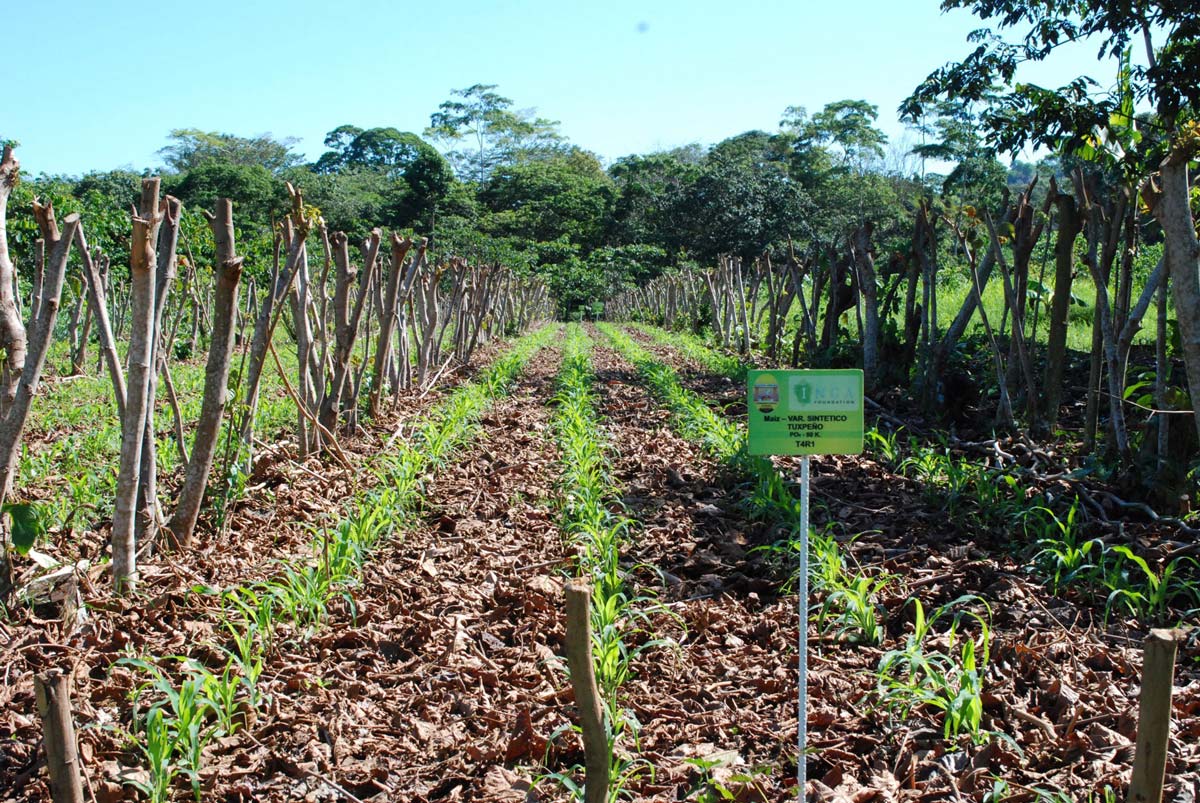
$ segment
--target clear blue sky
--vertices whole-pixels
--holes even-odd
[[[904,136],[894,109],[930,70],[971,50],[965,34],[982,24],[965,12],[939,13],[937,0],[618,0],[578,3],[567,0],[503,0],[439,4],[354,0],[326,4],[310,0],[146,4],[117,0],[67,0],[53,4],[0,0],[7,79],[0,114],[0,137],[18,139],[22,165],[33,173],[77,173],[121,167],[156,166],[169,129],[190,127],[248,136],[263,133],[301,138],[296,148],[315,160],[326,132],[343,123],[421,132],[451,89],[492,82],[517,106],[559,121],[567,138],[607,159],[695,142],[709,144],[749,129],[775,130],[784,107],[803,104],[811,112],[839,98],[862,98],[880,106],[879,124],[894,141]],[[1027,74],[1028,79],[1054,86],[1084,71],[1108,85],[1113,68],[1096,65],[1094,48],[1087,45]]]

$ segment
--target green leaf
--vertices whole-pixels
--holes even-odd
[[[46,533],[46,518],[42,508],[30,503],[4,504],[0,509],[0,513],[6,513],[10,516],[11,524],[11,537],[14,548],[22,555],[27,555],[38,539]]]

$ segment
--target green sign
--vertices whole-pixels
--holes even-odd
[[[864,409],[863,372],[856,369],[842,370],[806,370],[748,371],[748,419],[749,427],[748,447],[751,455],[859,454],[863,449]]]

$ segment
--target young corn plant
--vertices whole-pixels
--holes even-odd
[[[206,693],[212,673],[193,661],[182,659],[184,677],[178,685],[156,665],[143,659],[125,658],[117,662],[146,672],[151,678],[133,692],[135,710],[144,705],[147,695],[155,698],[148,708],[144,720],[145,743],[141,746],[149,761],[151,774],[149,790],[168,789],[175,775],[182,774],[188,778],[196,802],[201,800],[202,749],[214,738],[223,733],[216,721],[217,705]],[[147,792],[153,796],[159,792]]]
[[[666,331],[660,328],[634,323],[629,327],[651,338],[655,343],[677,350],[709,371],[726,377],[739,384],[745,380],[748,365],[735,356],[717,351],[709,347],[700,339],[690,334]]]
[[[850,641],[874,646],[882,643],[884,632],[884,621],[877,595],[891,582],[891,577],[884,575],[872,576],[865,574],[857,574],[829,593],[821,607],[817,625],[823,629],[829,619],[829,626],[836,629],[837,635]]]
[[[1110,591],[1106,599],[1105,618],[1115,609],[1121,610],[1143,621],[1156,623],[1168,620],[1172,605],[1182,609],[1184,618],[1200,610],[1200,583],[1193,572],[1200,566],[1195,559],[1185,556],[1176,557],[1159,572],[1154,571],[1146,560],[1123,545],[1114,545],[1105,552],[1104,586]]]
[[[868,450],[874,455],[877,460],[895,471],[902,461],[902,451],[899,441],[900,431],[904,428],[882,432],[876,426],[864,431],[864,439]]]
[[[977,743],[983,743],[992,735],[982,729],[982,700],[984,671],[988,662],[990,643],[989,610],[985,616],[963,607],[968,603],[986,604],[977,597],[966,595],[938,608],[927,618],[924,607],[919,598],[912,598],[915,612],[914,626],[903,648],[889,651],[882,656],[877,671],[878,693],[882,706],[903,717],[919,706],[928,706],[941,712],[945,739],[952,740],[965,733]],[[951,619],[950,626],[939,635],[934,629],[936,623],[947,616]],[[977,634],[963,633],[963,623],[970,623]],[[945,642],[944,650],[934,642]]]
[[[648,638],[633,646],[633,639],[649,635],[652,612],[665,610],[650,593],[633,593],[628,573],[621,565],[620,556],[634,522],[620,511],[600,422],[596,410],[590,354],[593,344],[579,325],[570,325],[563,346],[563,357],[552,402],[556,409],[552,424],[560,456],[561,471],[558,486],[558,507],[562,532],[578,552],[577,573],[590,580],[592,589],[591,611],[593,667],[605,706],[605,726],[613,761],[609,799],[616,800],[634,779],[651,769],[644,760],[627,757],[613,747],[630,739],[635,751],[640,723],[622,706],[619,691],[632,674],[634,661],[645,651],[666,644],[668,640]],[[551,776],[578,797],[582,790],[567,774],[557,772]]]

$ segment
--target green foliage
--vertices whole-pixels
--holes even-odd
[[[497,166],[515,163],[520,157],[548,153],[557,149],[562,138],[557,129],[558,123],[544,118],[532,118],[529,112],[512,110],[512,100],[495,93],[495,84],[476,84],[464,89],[452,90],[452,99],[443,102],[431,117],[430,127],[425,130],[425,135],[446,143],[463,143],[466,147],[446,154],[459,175],[482,185]]]
[[[303,181],[310,201],[320,208],[329,226],[334,230],[365,234],[371,227],[414,228],[429,231],[435,227],[435,212],[450,194],[456,182],[450,165],[433,147],[415,134],[390,127],[365,129],[344,125],[328,133],[324,142],[331,150],[322,155],[311,167]]]
[[[917,128],[923,135],[933,135],[935,140],[915,147],[912,152],[921,158],[954,163],[951,172],[944,177],[941,188],[943,194],[999,213],[999,208],[1009,177],[1008,171],[999,163],[993,150],[985,146],[980,135],[978,116],[972,104],[956,99],[941,101],[932,108],[934,119],[921,118]]]
[[[588,249],[598,246],[604,234],[615,192],[611,179],[606,175],[597,158],[591,153],[574,147],[534,159],[526,159],[495,167],[479,190],[479,200],[491,213],[480,222],[485,231],[499,237],[511,237],[538,242],[564,239]]]
[[[803,107],[787,107],[780,125],[792,136],[791,145],[793,164],[799,177],[806,177],[810,180],[831,170],[849,171],[854,170],[862,172],[868,160],[882,158],[887,137],[874,125],[878,115],[878,107],[863,100],[846,100],[831,102],[810,118]]]
[[[234,202],[235,215],[246,216],[255,221],[264,223],[286,211],[289,203],[284,183],[261,164],[241,164],[207,159],[191,168],[177,180],[169,180],[167,188],[188,206],[212,210],[218,198],[231,198]]]
[[[903,648],[888,651],[882,656],[877,670],[878,692],[883,706],[905,718],[917,706],[926,705],[942,712],[945,739],[951,740],[968,733],[976,743],[986,742],[990,734],[982,729],[984,671],[988,662],[991,634],[987,619],[991,612],[982,600],[973,596],[963,596],[936,609],[926,618],[924,604],[917,598],[911,598],[915,613],[914,624]],[[934,629],[935,624],[952,613],[951,625],[939,636]],[[982,604],[987,613],[982,615],[963,607],[968,603]],[[973,626],[978,635],[961,632],[964,621]],[[944,651],[934,644],[943,640],[946,646]]]
[[[1192,5],[1171,3],[1133,4],[1093,0],[1070,5],[1046,4],[1029,0],[944,0],[943,9],[965,8],[985,20],[992,20],[996,30],[975,35],[978,45],[962,62],[950,64],[931,73],[899,107],[903,118],[916,121],[932,105],[945,97],[975,103],[995,95],[997,82],[1009,91],[990,102],[980,118],[987,141],[999,150],[1013,153],[1028,145],[1061,148],[1067,153],[1121,136],[1120,127],[1130,124],[1130,98],[1143,98],[1156,109],[1159,127],[1171,129],[1183,120],[1186,111],[1200,106],[1200,45],[1192,34],[1200,16]],[[1062,42],[1089,40],[1097,44],[1100,57],[1114,58],[1119,78],[1112,87],[1102,87],[1083,75],[1054,90],[1015,80],[1021,64],[1045,60]],[[1155,66],[1130,68],[1125,54],[1131,39],[1144,33],[1156,45]],[[1150,165],[1162,157],[1150,149],[1141,154]],[[1138,155],[1128,151],[1121,158],[1135,161]]]
[[[776,139],[762,132],[749,132],[717,144],[705,158],[698,176],[682,193],[675,216],[687,238],[687,246],[699,258],[710,260],[729,252],[749,260],[761,255],[770,244],[786,240],[788,236],[808,232],[807,221],[813,211],[811,200],[802,187],[790,179]]]
[[[697,150],[680,150],[622,157],[614,162],[608,171],[616,186],[617,192],[612,211],[608,241],[613,244],[643,243],[657,246],[667,253],[675,252],[686,243],[680,235],[679,203],[684,191],[697,177],[702,154]]]
[[[168,138],[172,143],[158,151],[167,166],[175,172],[184,173],[210,162],[247,167],[254,166],[261,167],[271,173],[276,173],[300,163],[301,157],[293,152],[290,148],[300,140],[293,138],[275,139],[268,133],[248,138],[225,133],[207,132],[192,128],[171,130]]]
[[[871,576],[864,574],[856,574],[841,585],[833,588],[826,598],[818,618],[819,626],[824,627],[827,620],[831,619],[830,626],[836,629],[837,634],[849,640],[871,645],[881,645],[884,634],[881,607],[877,600],[878,594],[890,584],[891,579],[888,575]]]
[[[44,508],[31,503],[5,503],[0,509],[0,515],[7,514],[9,518],[9,532],[12,546],[20,555],[27,555],[39,538],[43,537],[46,532],[46,518]]]
[[[748,365],[738,355],[721,352],[709,347],[699,338],[688,333],[668,332],[658,327],[638,324],[632,324],[632,328],[649,337],[656,343],[675,349],[707,370],[729,379],[734,383],[740,385],[745,381]]]
[[[167,801],[173,780],[179,773],[188,778],[196,802],[201,801],[201,774],[203,749],[215,738],[231,733],[235,725],[231,714],[223,720],[222,713],[229,714],[229,707],[235,705],[237,683],[228,671],[217,677],[200,663],[178,656],[183,676],[178,683],[154,663],[143,659],[122,658],[116,664],[131,667],[149,675],[149,679],[134,691],[135,720],[141,719],[144,738],[140,746],[147,759],[150,776],[150,783],[134,782],[137,787],[155,801]],[[135,711],[148,703],[146,714],[139,716]]]

